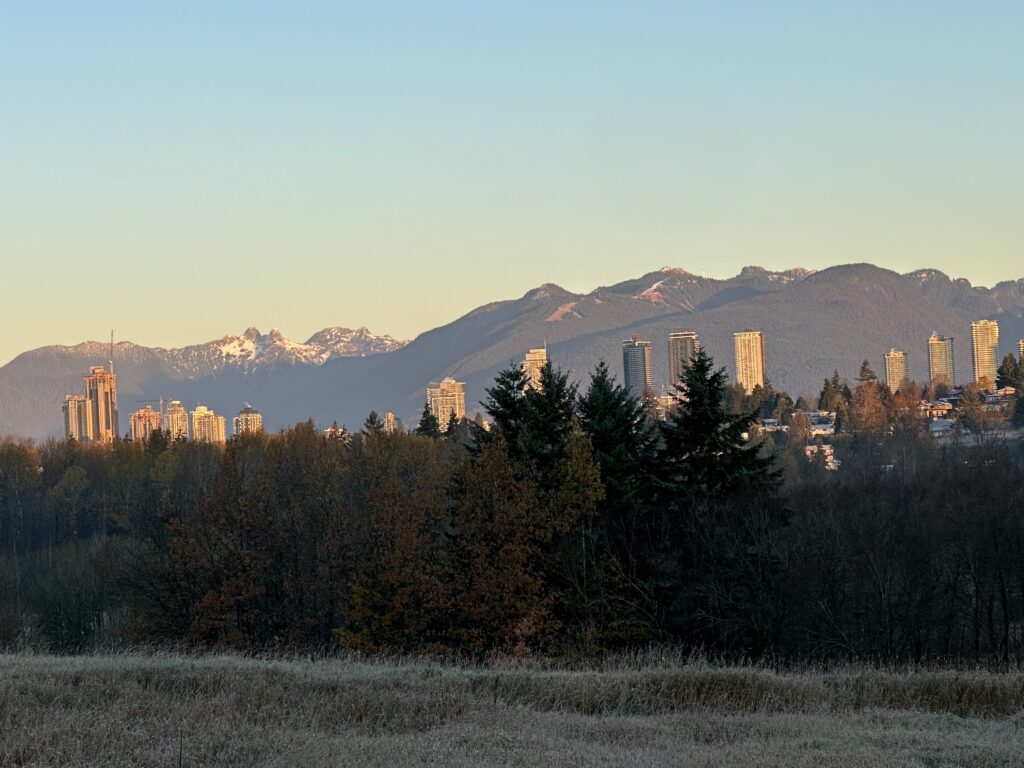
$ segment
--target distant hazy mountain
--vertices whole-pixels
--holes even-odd
[[[732,334],[747,327],[765,330],[769,378],[792,395],[818,392],[823,378],[835,369],[852,379],[865,357],[881,372],[884,353],[892,346],[908,352],[911,377],[927,379],[927,339],[932,331],[954,336],[957,380],[968,380],[971,368],[970,321],[985,317],[1001,322],[1001,355],[1016,350],[1017,340],[1024,337],[1024,279],[985,289],[929,269],[903,275],[862,263],[812,272],[800,268],[777,273],[750,266],[731,279],[716,280],[669,268],[584,294],[576,294],[546,283],[517,299],[487,304],[408,343],[337,328],[319,333],[303,345],[292,344],[273,332],[264,337],[255,332],[181,350],[154,350],[123,343],[115,349],[123,414],[133,409],[134,401],[170,396],[191,406],[200,401],[230,416],[246,401],[261,409],[271,429],[311,417],[323,425],[335,420],[356,428],[371,409],[393,411],[412,424],[422,408],[427,382],[451,375],[467,383],[467,407],[473,411],[496,372],[534,347],[547,344],[552,361],[582,380],[601,358],[617,373],[621,371],[621,341],[636,333],[652,341],[655,388],[668,384],[667,335],[678,327],[696,330],[715,361],[733,374]],[[86,366],[106,362],[106,345],[90,344],[77,347],[49,347],[24,354],[0,370],[0,430],[35,436],[59,433],[59,404],[65,391],[78,393]]]
[[[149,348],[127,342],[117,342],[112,350],[107,342],[87,342],[73,346],[49,346],[24,353],[0,369],[0,432],[39,437],[60,433],[60,404],[65,394],[82,394],[82,377],[90,365],[106,365],[112,353],[118,378],[122,427],[127,429],[127,414],[137,407],[136,402],[164,397],[216,402],[234,407],[233,392],[256,389],[266,381],[282,379],[286,370],[316,368],[337,358],[362,357],[393,351],[408,343],[388,336],[375,336],[367,328],[354,329],[335,327],[320,331],[303,344],[288,340],[275,328],[266,335],[251,327],[240,335],[177,349]]]

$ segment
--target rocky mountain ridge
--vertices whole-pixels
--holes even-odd
[[[190,404],[201,402],[229,415],[249,401],[261,410],[272,430],[307,418],[358,426],[370,409],[393,411],[410,424],[419,416],[428,382],[450,375],[466,383],[468,410],[474,411],[498,369],[521,360],[526,350],[546,343],[552,360],[581,382],[602,358],[615,373],[621,369],[621,341],[636,333],[652,341],[655,389],[668,384],[667,335],[680,327],[696,330],[709,353],[732,375],[733,332],[753,327],[765,331],[769,380],[792,394],[815,394],[833,369],[852,379],[866,357],[881,371],[885,351],[893,347],[906,350],[912,379],[927,379],[927,337],[934,331],[955,337],[956,376],[962,381],[970,378],[970,321],[985,318],[1000,321],[1000,355],[1015,351],[1024,333],[1024,279],[1002,282],[989,289],[929,268],[902,274],[868,264],[849,264],[816,271],[801,269],[773,271],[751,266],[729,279],[708,278],[671,266],[581,294],[546,283],[515,299],[490,302],[407,343],[359,329],[326,329],[303,343],[290,342],[277,331],[264,334],[255,331],[177,350],[152,349],[122,342],[114,347],[123,412],[131,410],[135,400],[174,397]],[[60,434],[60,401],[65,393],[79,392],[87,365],[105,363],[109,353],[106,344],[92,343],[70,347],[46,347],[26,353],[0,369],[0,432],[36,437]]]

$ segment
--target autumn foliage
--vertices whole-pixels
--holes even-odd
[[[703,353],[690,366],[666,422],[623,390],[601,364],[579,391],[562,372],[547,366],[535,391],[517,366],[499,374],[483,403],[492,428],[465,421],[446,431],[387,432],[371,418],[358,433],[318,431],[308,422],[274,435],[244,435],[220,448],[155,436],[144,445],[121,440],[110,446],[0,442],[0,645],[43,644],[69,649],[116,641],[259,650],[335,647],[453,654],[597,653],[664,642],[736,657],[847,658],[1023,657],[1024,592],[1021,464],[1010,449],[935,450],[909,422],[881,432],[874,427],[882,390],[867,378],[849,400],[854,435],[842,473],[829,475],[808,461],[783,484],[775,459],[789,454],[752,434],[752,414],[730,409],[726,378]]]

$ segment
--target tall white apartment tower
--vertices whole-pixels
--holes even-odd
[[[624,385],[631,396],[638,398],[645,398],[653,396],[653,390],[651,366],[651,342],[642,339],[638,336],[634,336],[630,339],[622,341],[623,359]]]
[[[172,400],[168,405],[163,414],[162,425],[163,430],[167,432],[172,440],[187,440],[189,436],[189,417],[187,411],[180,401]]]
[[[535,390],[541,390],[541,373],[548,360],[547,351],[546,347],[529,350],[524,358],[523,369],[527,379],[527,386]]]
[[[439,382],[431,383],[427,390],[427,396],[428,406],[436,419],[442,432],[446,431],[450,420],[453,414],[458,421],[465,417],[465,401],[464,384],[449,377]]]
[[[91,401],[92,439],[101,442],[112,442],[118,435],[118,419],[116,377],[112,372],[108,373],[102,366],[93,366],[84,378],[87,399]]]
[[[193,441],[220,444],[226,443],[227,438],[226,431],[226,419],[203,405],[198,405],[196,409],[191,413]]]
[[[81,396],[69,395],[65,397],[62,408],[65,440],[75,440],[82,443],[89,442],[93,439],[92,426],[92,403],[88,398]]]
[[[992,387],[996,381],[998,365],[998,350],[999,330],[997,321],[987,320],[980,320],[971,323],[972,355],[975,382]]]
[[[905,386],[909,378],[908,373],[907,356],[905,352],[894,349],[890,349],[885,355],[886,382],[890,390],[894,393]]]
[[[247,404],[233,419],[233,434],[237,436],[243,434],[255,434],[263,432],[263,420],[260,411]]]
[[[736,378],[737,382],[748,395],[757,386],[764,387],[766,382],[766,365],[764,336],[763,331],[748,329],[734,334]]]

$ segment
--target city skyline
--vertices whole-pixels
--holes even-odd
[[[101,366],[92,366],[84,378],[87,396],[67,395],[61,404],[65,439],[108,443],[121,436],[117,434],[116,377]],[[135,401],[147,404],[130,414],[128,438],[146,442],[155,430],[162,429],[174,439],[191,439],[201,442],[224,443],[227,439],[227,419],[200,403],[189,413],[179,400],[160,401]],[[664,420],[672,407],[673,395],[656,396],[652,384],[652,343],[636,335],[622,342],[623,362],[623,389],[636,398],[650,400]],[[748,329],[734,333],[735,364],[733,382],[747,395],[767,386],[765,338],[762,330]],[[999,327],[997,321],[983,320],[971,322],[974,381],[986,391],[995,392],[998,366],[993,362],[998,347]],[[464,383],[447,377],[428,386],[426,406],[445,432],[453,415],[457,421],[467,418]],[[933,332],[928,340],[929,384],[936,394],[955,386],[953,339]],[[701,348],[697,331],[682,329],[668,333],[667,356],[671,378],[681,379],[684,369]],[[906,352],[892,348],[884,354],[884,383],[893,394],[910,383]],[[528,349],[520,363],[525,389],[540,389],[541,370],[550,363],[546,346]],[[262,412],[247,403],[232,420],[232,437],[264,432]],[[401,429],[401,420],[390,410],[385,410],[382,424],[386,433]],[[1024,339],[1018,340],[1019,364],[1024,365]],[[935,410],[924,399],[925,411]],[[159,402],[160,410],[153,410],[152,402]],[[113,372],[113,354],[108,364]]]
[[[368,4],[216,5],[185,2],[177,5],[14,6],[4,19],[10,34],[0,74],[11,152],[0,175],[0,242],[9,286],[0,319],[16,336],[0,340],[0,361],[49,342],[75,343],[67,312],[40,316],[37,299],[45,291],[55,307],[71,307],[79,295],[107,297],[89,307],[94,338],[135,318],[133,338],[165,348],[241,325],[284,326],[303,336],[340,321],[409,338],[479,304],[553,282],[577,292],[626,277],[626,261],[653,270],[665,263],[722,278],[746,265],[821,268],[872,254],[899,273],[933,266],[985,286],[1015,276],[1024,226],[1013,204],[1024,165],[1017,134],[1024,106],[1015,96],[1023,72],[1017,38],[1024,7],[1008,3],[932,8],[920,2],[817,6],[794,2],[729,6],[655,3],[641,14],[623,7],[573,3],[545,10],[540,24],[535,6],[409,8],[396,15]],[[172,324],[152,311],[146,286],[163,284],[170,268],[204,276],[189,287],[192,307]],[[502,274],[502,291],[446,294],[451,274]],[[385,303],[374,290],[384,268],[391,278]],[[323,301],[307,301],[311,282],[329,289]],[[74,271],[77,280],[64,286],[50,276]],[[247,290],[224,291],[241,273]]]

